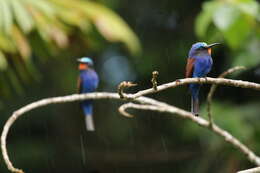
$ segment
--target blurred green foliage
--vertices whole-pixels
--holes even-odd
[[[19,94],[22,90],[22,83],[26,83],[32,77],[37,78],[37,71],[32,59],[45,59],[57,57],[65,49],[71,49],[71,45],[81,41],[85,46],[85,52],[97,49],[94,43],[99,41],[94,35],[93,31],[97,30],[108,42],[122,42],[133,55],[139,54],[141,50],[139,41],[137,37],[121,17],[110,9],[97,2],[91,1],[77,0],[73,3],[69,0],[1,0],[0,5],[0,69],[3,75],[7,75],[11,82],[4,79],[1,84],[2,94],[7,94],[6,90],[9,90],[11,84]]]
[[[260,45],[260,7],[259,3],[255,0],[225,0],[221,1],[216,0],[203,3],[203,8],[196,20],[195,30],[198,36],[203,39],[211,42],[216,41],[222,42],[223,39],[228,45],[231,48],[232,52],[230,56],[232,59],[230,62],[232,66],[242,64],[248,67],[252,67],[256,65],[260,62],[260,51],[257,49]]]

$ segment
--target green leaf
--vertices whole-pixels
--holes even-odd
[[[23,32],[27,33],[31,31],[33,27],[34,23],[31,15],[30,15],[25,7],[24,1],[14,0],[10,0],[13,10],[15,18],[16,21],[23,31]]]
[[[6,58],[3,52],[0,51],[0,70],[2,71],[6,70],[6,69],[8,65],[8,64],[6,60]]]
[[[12,29],[12,38],[14,41],[18,51],[24,60],[28,60],[30,58],[31,54],[31,49],[26,37],[24,35],[19,29],[18,27],[14,26]]]
[[[12,12],[10,6],[10,2],[7,0],[0,0],[0,30],[2,30],[6,33],[10,34],[10,30],[12,26],[13,22]]]
[[[224,38],[228,41],[227,42],[231,48],[236,49],[243,45],[249,35],[252,30],[252,29],[247,21],[244,16],[240,15],[240,17],[237,17],[235,21],[233,21],[232,25],[230,25],[227,29],[223,31]]]
[[[9,81],[6,85],[9,84],[15,88],[17,92],[21,93],[22,89],[21,84],[27,82],[31,79],[29,73],[33,73],[33,64],[29,62],[32,51],[36,55],[35,57],[44,60],[50,57],[55,58],[57,54],[61,53],[61,48],[68,47],[71,38],[82,41],[80,44],[84,44],[86,42],[88,45],[88,49],[94,49],[90,46],[94,42],[99,42],[100,35],[97,35],[94,26],[105,39],[111,42],[121,42],[129,49],[131,53],[136,55],[140,52],[141,48],[138,38],[130,28],[123,20],[123,19],[111,10],[96,2],[81,0],[75,0],[72,4],[71,0],[0,0],[0,71],[6,69]],[[12,66],[10,68],[6,68],[8,62],[12,62]],[[7,54],[11,61],[6,61]],[[92,38],[94,41],[90,41]]]
[[[123,42],[132,54],[135,55],[139,54],[141,50],[141,46],[137,36],[134,33],[130,28],[124,21],[124,20],[109,9],[97,3],[88,1],[82,1],[81,7],[84,12],[88,15],[95,25],[99,31],[107,40],[112,42],[116,42],[120,41]]]
[[[215,10],[215,12],[213,16],[213,21],[217,28],[223,31],[226,31],[237,19],[240,15],[240,13],[238,9],[236,8],[231,4],[222,4],[222,6],[221,6]]]
[[[248,42],[245,49],[238,52],[236,56],[235,55],[232,62],[232,66],[242,65],[248,67],[248,68],[253,67],[254,67],[259,64],[260,64],[260,52],[259,50],[260,44],[259,40],[255,39],[249,41]]]
[[[212,2],[206,2],[203,4],[203,8],[201,13],[200,13],[196,19],[195,26],[195,30],[196,34],[200,37],[205,37],[206,33],[208,28],[212,22],[212,18],[215,11],[218,7],[220,4],[221,3],[214,1],[210,1]]]
[[[257,18],[257,17],[259,14],[260,6],[259,8],[259,3],[257,1],[251,0],[246,0],[239,2],[237,5],[240,10],[244,13],[250,15],[252,17]]]
[[[80,27],[81,30],[87,32],[91,29],[92,29],[91,24],[87,17],[83,19],[82,16],[82,12],[80,11],[73,12],[73,13],[65,8],[61,8],[60,6],[56,8],[60,8],[60,12],[58,14],[59,18],[61,18],[61,20],[68,24],[73,26],[77,26]]]
[[[25,3],[26,1],[27,6],[31,6],[32,7],[36,10],[37,9],[38,11],[46,16],[50,17],[51,18],[55,15],[55,11],[53,5],[50,1],[42,0],[36,0],[38,1],[32,0],[24,0]]]
[[[11,38],[5,34],[1,32],[0,33],[0,49],[1,49],[7,52],[12,53],[16,52],[16,48]]]

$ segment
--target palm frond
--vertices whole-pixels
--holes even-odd
[[[31,56],[35,54],[34,58],[45,59],[53,57],[64,49],[69,47],[71,43],[70,39],[72,36],[88,42],[94,28],[109,42],[122,42],[133,55],[137,55],[140,51],[140,44],[138,38],[122,18],[110,9],[96,2],[80,0],[0,0],[0,71],[8,70],[4,74],[10,79],[9,83],[16,89],[18,93],[22,92],[21,82],[28,81],[28,72],[36,73],[31,60]],[[7,64],[12,61],[12,66]],[[29,66],[25,64],[30,64]]]

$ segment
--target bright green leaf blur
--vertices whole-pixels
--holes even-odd
[[[78,0],[73,2],[66,0],[0,0],[0,50],[1,54],[0,58],[0,68],[4,75],[10,76],[5,70],[9,63],[15,63],[20,61],[20,57],[24,62],[22,63],[29,64],[25,61],[31,61],[32,56],[38,59],[54,58],[66,48],[70,49],[73,40],[80,40],[85,42],[85,53],[89,51],[95,51],[94,43],[96,42],[105,43],[95,36],[95,30],[97,30],[101,36],[110,42],[119,42],[123,43],[130,53],[135,56],[139,54],[141,50],[140,44],[138,39],[134,32],[129,27],[123,19],[110,9],[97,2]],[[22,77],[29,74],[25,74],[14,66],[9,66],[10,70]],[[20,88],[23,82],[19,79],[11,80],[11,81],[15,88]],[[80,32],[75,32],[76,29]],[[23,66],[26,68],[29,66]]]
[[[256,37],[260,29],[259,21],[260,11],[260,7],[259,3],[255,0],[224,0],[222,1],[214,0],[209,2],[204,2],[203,9],[198,16],[196,22],[195,29],[198,36],[203,39],[208,40],[214,40],[218,42],[223,42],[227,44],[232,50],[230,57],[232,57],[232,61],[229,61],[231,65],[243,65],[249,67],[255,66],[260,63],[260,57],[254,55],[259,55],[260,50],[258,49],[252,51],[257,52],[252,55],[250,48],[252,44],[259,44],[260,40],[260,36]],[[215,30],[215,34],[211,33]]]

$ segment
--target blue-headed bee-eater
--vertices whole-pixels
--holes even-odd
[[[220,44],[218,43],[208,44],[204,42],[198,42],[194,44],[193,44],[189,52],[188,58],[187,61],[185,76],[186,78],[191,77],[197,78],[202,77],[206,77],[206,76],[210,71],[212,67],[213,63],[213,61],[211,55],[211,48],[214,46]],[[189,84],[189,89],[191,93],[191,111],[194,115],[198,116],[199,114],[199,96],[200,84]]]
[[[79,59],[78,60],[79,64],[78,69],[79,67],[78,89],[79,93],[88,93],[95,92],[96,88],[98,87],[99,79],[98,75],[97,74],[93,68],[94,63],[93,62],[91,58],[87,57],[83,57]],[[81,102],[81,106],[83,110],[85,117],[86,129],[89,131],[94,131],[95,129],[93,118],[93,105],[92,100],[85,100]]]

